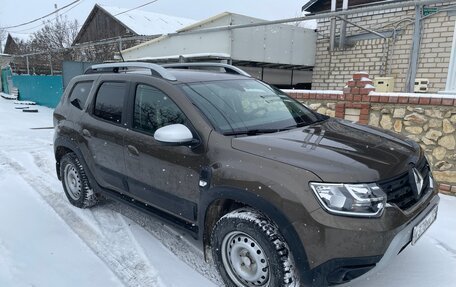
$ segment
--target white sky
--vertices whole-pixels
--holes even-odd
[[[263,19],[270,20],[295,17],[300,16],[301,6],[309,0],[230,0],[226,1],[208,0],[159,0],[156,2],[140,9],[164,14],[189,18],[197,20],[201,20],[226,11],[233,12]],[[43,0],[37,1],[25,0],[1,1],[0,18],[0,27],[10,26],[20,24],[34,19],[40,17],[53,11],[56,3],[58,7],[62,7],[74,1],[72,0]],[[81,0],[76,7],[65,13],[69,8],[61,12],[66,14],[70,19],[77,19],[81,26],[96,2],[102,5],[116,6],[123,8],[132,8],[148,2],[151,0],[131,0],[127,1],[123,0]],[[23,27],[8,29],[16,36],[27,38],[29,33],[37,30],[42,22],[37,22]]]

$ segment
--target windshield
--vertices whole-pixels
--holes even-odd
[[[232,134],[272,132],[308,125],[322,119],[319,115],[311,111],[279,90],[256,80],[250,79],[244,80],[234,80],[203,82],[185,84],[182,87],[192,101],[204,114],[209,119],[216,129],[225,134]]]

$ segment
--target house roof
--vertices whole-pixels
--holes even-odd
[[[171,33],[196,22],[195,20],[191,19],[166,15],[147,11],[138,10],[134,10],[126,12],[129,9],[110,6],[101,6],[105,11],[138,35],[157,35]]]
[[[136,35],[155,36],[175,32],[180,29],[196,22],[195,20],[191,19],[171,16],[147,11],[135,10],[127,11],[130,9],[95,4],[78,33],[73,43],[78,43],[78,42],[91,23],[97,12],[101,11],[112,18],[121,25]]]
[[[8,33],[7,39],[5,44],[3,52],[6,53],[2,55],[11,54],[15,54],[19,52],[19,48],[15,40],[11,34],[12,33]]]
[[[198,28],[200,28],[205,25],[215,21],[222,18],[226,17],[230,17],[235,13],[228,12],[224,12],[213,16],[212,16],[206,19],[196,22],[195,22],[191,24],[176,31],[179,32],[184,32],[197,29]]]
[[[232,25],[234,21],[232,18],[235,17],[239,18],[241,22],[236,24],[244,24],[249,23],[267,21],[264,20],[247,16],[231,12],[223,12],[216,15],[210,17],[201,21],[197,21],[176,31],[178,33],[180,33],[207,28],[210,28],[212,23],[225,18],[229,18]],[[177,35],[165,35],[164,35],[129,48],[123,51],[123,53],[142,48],[147,46],[152,45]],[[226,26],[225,24],[221,26]]]
[[[305,11],[313,13],[317,13],[330,11],[331,7],[331,0],[310,0],[302,7],[302,11]],[[363,6],[368,6],[379,5],[384,4],[388,2],[394,2],[407,1],[405,0],[349,0],[349,9],[351,8]],[[343,0],[337,0],[336,3],[338,10],[342,8]]]

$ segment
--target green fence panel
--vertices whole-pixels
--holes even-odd
[[[41,75],[43,76],[33,75],[13,75],[12,77],[14,85],[19,91],[19,99],[24,100],[33,101],[40,105],[46,106],[51,108],[55,108],[59,102],[61,97],[63,93],[63,85],[62,76],[59,75],[55,76],[49,76]]]
[[[9,94],[10,89],[9,84],[8,78],[11,78],[12,75],[11,70],[10,68],[5,68],[1,70],[1,75],[2,89],[4,93]]]

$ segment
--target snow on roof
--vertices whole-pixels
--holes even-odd
[[[176,31],[184,27],[195,23],[196,21],[192,19],[177,17],[146,11],[138,10],[134,10],[126,12],[128,8],[123,8],[108,6],[100,6],[110,14],[130,29],[139,35],[155,35],[171,33]]]
[[[420,93],[399,93],[385,92],[387,93],[381,92],[371,92],[370,91],[369,96],[392,97],[407,97],[428,98],[433,98],[452,99],[456,99],[456,94],[454,93],[440,93],[436,94]]]
[[[18,39],[21,40],[26,41],[30,40],[30,38],[34,32],[38,31],[38,29],[35,30],[37,31],[33,31],[29,33],[22,33],[8,32],[13,38],[14,40]]]
[[[215,15],[203,20],[192,23],[192,24],[182,28],[183,29],[180,29],[176,32],[182,32],[189,31],[204,25],[208,23],[210,23],[224,17],[230,16],[234,13],[228,12],[222,12],[222,13]]]

